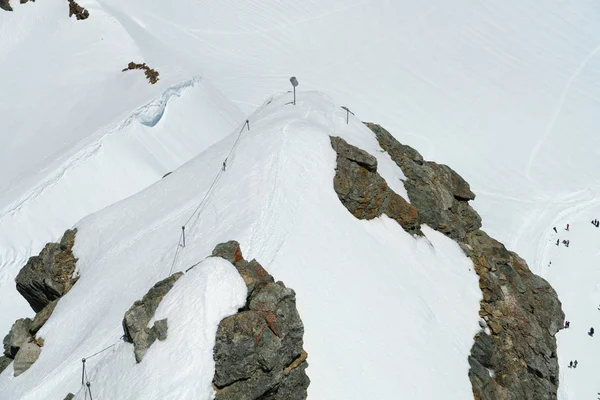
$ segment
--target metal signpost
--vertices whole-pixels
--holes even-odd
[[[291,76],[290,81],[293,86],[294,98],[293,103],[295,106],[296,102],[296,87],[298,86],[298,82],[296,78],[297,77],[292,77]]]

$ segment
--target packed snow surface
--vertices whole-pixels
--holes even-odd
[[[306,90],[317,89],[333,96],[335,103],[348,106],[361,119],[380,123],[402,142],[412,145],[428,159],[449,164],[469,182],[478,199],[472,204],[482,216],[485,230],[525,258],[532,269],[556,287],[573,328],[559,334],[559,358],[562,368],[560,398],[572,400],[594,397],[600,390],[596,382],[600,367],[579,357],[595,341],[584,334],[598,319],[596,303],[600,303],[597,248],[591,232],[583,234],[583,224],[599,217],[600,119],[600,4],[595,0],[558,1],[404,0],[280,0],[274,3],[255,0],[181,0],[174,6],[158,0],[79,0],[92,14],[86,21],[69,20],[65,1],[21,3],[13,0],[14,13],[0,12],[0,169],[0,337],[16,318],[33,314],[14,289],[14,277],[27,259],[81,218],[145,188],[231,132],[270,95],[290,86],[286,79],[295,74],[300,82],[298,97],[302,100]],[[393,189],[404,196],[400,173],[364,134],[347,139],[378,157],[381,173]],[[158,85],[149,85],[140,71],[120,72],[130,61],[146,62],[161,73]],[[570,248],[553,248],[552,227],[571,223],[574,230]],[[353,359],[323,373],[341,375],[369,365]],[[266,203],[260,233],[268,238],[288,231],[267,232],[274,211]],[[263,171],[265,184],[276,187],[283,178]],[[309,349],[313,382],[315,375],[317,353]],[[424,357],[411,368],[435,368]],[[575,370],[565,369],[570,357],[583,363]],[[237,194],[225,202],[245,207]],[[384,218],[364,226],[389,226]],[[401,334],[411,334],[410,323],[403,322]],[[366,277],[362,275],[348,285],[355,287]],[[406,367],[408,360],[398,359],[395,366]],[[279,191],[281,199],[296,191]],[[343,353],[354,355],[354,344]],[[429,379],[422,390],[433,390]],[[198,254],[208,255],[208,246]],[[243,249],[252,249],[250,240]]]
[[[216,244],[233,239],[240,241],[246,259],[257,258],[276,278],[297,291],[298,308],[305,325],[305,347],[309,354],[310,398],[336,399],[393,398],[402,391],[409,398],[429,399],[455,392],[458,399],[471,396],[467,357],[477,329],[480,292],[472,264],[454,241],[424,226],[425,237],[413,237],[387,216],[370,221],[357,220],[344,208],[333,189],[336,155],[330,144],[330,135],[338,135],[377,154],[377,140],[371,131],[354,117],[347,126],[344,111],[325,95],[307,92],[296,106],[290,104],[291,94],[285,93],[271,99],[249,118],[251,129],[241,127],[172,174],[143,191],[79,222],[75,248],[81,279],[60,302],[49,323],[38,334],[46,339],[41,357],[25,374],[13,379],[10,367],[0,378],[0,392],[14,399],[54,399],[80,388],[81,358],[112,344],[122,334],[121,321],[126,310],[157,281],[169,275],[182,226],[187,220],[186,247],[179,250],[173,271],[184,270],[208,257]],[[156,318],[169,317],[169,338],[150,349],[141,364],[135,365],[132,346],[121,343],[88,362],[94,399],[210,399],[213,370],[207,361],[219,319],[235,310],[245,302],[244,283],[227,262],[209,258],[184,275],[161,305]],[[378,156],[389,178],[398,180],[401,173],[388,157]],[[224,172],[221,164],[233,147]],[[194,212],[209,190],[204,205]]]

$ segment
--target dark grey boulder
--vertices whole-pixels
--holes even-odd
[[[20,375],[31,367],[37,360],[41,352],[41,348],[37,344],[33,342],[28,342],[23,345],[18,352],[15,357],[14,362],[14,376],[16,377]]]
[[[152,327],[148,328],[148,324],[154,316],[155,312],[163,298],[172,288],[175,283],[184,273],[178,272],[163,280],[154,285],[144,297],[140,301],[136,301],[132,306],[125,314],[123,321],[124,337],[127,342],[133,343],[135,356],[137,363],[141,362],[145,354],[151,345],[157,340],[166,340],[168,330],[167,319],[160,320],[155,322]]]
[[[10,358],[14,359],[22,346],[33,339],[30,331],[32,320],[28,318],[24,318],[16,321],[11,328],[10,332],[5,337],[3,340],[4,351],[4,355]]]
[[[217,246],[212,255],[222,257],[233,263],[246,283],[249,294],[245,307],[236,314],[222,320],[218,327],[214,351],[215,371],[213,382],[216,392],[215,400],[249,400],[280,399],[305,400],[310,381],[305,372],[307,355],[303,348],[304,327],[296,308],[295,292],[280,282],[275,283],[273,277],[255,260],[248,262],[244,260],[238,242],[231,241]]]
[[[13,11],[12,6],[11,8],[9,0],[0,0],[0,9],[2,9],[6,11]]]
[[[0,373],[2,373],[8,366],[13,360],[12,359],[5,356],[0,356]]]
[[[77,260],[73,254],[72,250],[75,240],[76,230],[67,230],[60,243],[48,243],[38,256],[31,257],[27,263],[21,270],[15,279],[18,291],[28,302],[35,312],[39,312],[51,302],[58,299],[68,292],[77,279],[73,277]]]
[[[62,400],[73,400],[75,397],[75,395],[71,393],[70,393]]]
[[[341,202],[355,218],[370,220],[385,214],[394,219],[406,230],[413,233],[420,233],[417,209],[410,204],[403,198],[389,188],[386,182],[377,172],[377,162],[375,158],[363,150],[349,144],[340,137],[331,137],[331,144],[337,155],[336,173],[334,177],[334,189]]]
[[[469,184],[458,174],[448,166],[424,160],[418,152],[409,146],[401,144],[387,131],[380,126],[372,123],[365,124],[372,130],[381,146],[402,170],[407,179],[403,182],[411,203],[418,211],[418,217],[419,223],[424,224],[447,235],[456,240],[463,241],[467,232],[481,228],[481,218],[477,213],[467,202],[475,198],[475,194],[471,190]]]

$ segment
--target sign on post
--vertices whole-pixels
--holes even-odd
[[[293,86],[294,98],[293,103],[295,106],[296,102],[296,88],[298,85],[299,84],[297,79],[295,78],[297,77],[292,76],[290,79],[290,81]]]

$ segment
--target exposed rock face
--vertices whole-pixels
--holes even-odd
[[[296,308],[295,292],[280,282],[275,283],[273,279],[257,261],[244,261],[238,242],[231,241],[217,246],[212,254],[230,261],[237,268],[248,288],[248,297],[245,307],[236,314],[222,320],[218,328],[214,353],[214,357],[216,365],[213,383],[216,391],[216,400],[304,400],[307,396],[307,391],[310,381],[305,372],[307,355],[303,348],[303,338],[304,328]]]
[[[502,244],[491,238],[480,229],[467,234],[465,250],[474,263],[476,271],[480,277],[480,286],[484,297],[481,303],[480,315],[484,318],[491,331],[491,337],[483,332],[475,336],[475,342],[469,360],[471,368],[469,375],[473,384],[476,397],[480,399],[537,399],[548,398],[549,393],[555,393],[558,384],[559,370],[556,355],[556,343],[554,335],[563,326],[564,316],[560,303],[552,287],[543,279],[531,273],[525,262],[516,254],[508,251]],[[494,380],[490,379],[488,369],[494,371]]]
[[[28,318],[16,320],[9,333],[5,337],[3,341],[4,349],[4,355],[10,358],[14,359],[17,354],[23,345],[32,340],[32,336],[30,331],[32,320]]]
[[[37,344],[32,342],[28,342],[23,345],[16,355],[14,361],[14,376],[16,377],[20,375],[28,369],[35,363],[39,357],[41,350]]]
[[[31,257],[27,263],[21,270],[15,280],[17,285],[17,289],[21,294],[29,303],[35,312],[39,312],[51,302],[61,297],[67,292],[77,280],[73,276],[77,259],[74,256],[72,250],[75,240],[76,230],[67,230],[64,235],[60,243],[48,243],[38,256]]]
[[[42,327],[48,320],[52,314],[59,300],[55,300],[51,302],[39,312],[38,312],[34,318],[30,328],[30,332],[35,335]]]
[[[481,225],[481,218],[468,204],[468,200],[473,200],[475,196],[467,182],[448,166],[425,161],[417,151],[396,141],[390,134],[378,125],[366,123],[368,127],[374,132],[381,146],[391,157],[402,170],[408,180],[404,182],[411,204],[419,210],[419,222],[424,223],[456,240],[463,241],[468,231],[479,229]]]
[[[146,77],[151,84],[156,84],[159,79],[159,72],[147,66],[146,63],[138,64],[140,63],[130,62],[127,68],[125,68],[121,71],[124,72],[130,70],[143,70]],[[165,175],[166,176],[169,174]]]
[[[0,9],[2,9],[6,11],[13,11],[12,6],[11,8],[9,0],[0,0]]]
[[[357,218],[370,220],[385,214],[394,219],[407,231],[419,234],[418,214],[417,209],[410,204],[403,198],[391,190],[385,181],[377,172],[377,160],[370,154],[349,144],[340,137],[331,137],[331,144],[337,155],[336,174],[334,178],[334,188],[343,205]]]
[[[125,314],[123,321],[123,326],[126,342],[133,343],[135,356],[137,363],[141,362],[145,354],[151,345],[157,340],[165,340],[167,336],[168,325],[166,319],[156,321],[151,328],[147,327],[150,321],[154,316],[155,312],[163,298],[172,288],[175,283],[184,273],[178,272],[154,285],[142,299],[141,301],[136,301],[130,309]]]
[[[84,20],[88,18],[89,14],[88,10],[85,9],[79,5],[73,0],[68,0],[69,4],[69,17],[71,17],[75,15],[77,20]]]
[[[8,366],[13,360],[12,359],[5,356],[0,356],[0,373],[2,373]]]
[[[471,368],[469,372],[475,399],[542,399],[555,398],[558,384],[558,369],[555,334],[563,326],[564,314],[554,289],[543,279],[533,274],[522,259],[481,230],[481,219],[467,202],[475,197],[468,184],[455,172],[447,166],[425,161],[417,151],[398,142],[386,131],[376,124],[367,124],[375,134],[382,148],[387,151],[406,176],[405,186],[412,204],[418,209],[419,222],[424,223],[456,240],[474,264],[483,296],[481,303],[480,314],[490,329],[490,336],[483,331],[476,335],[469,359]]]

